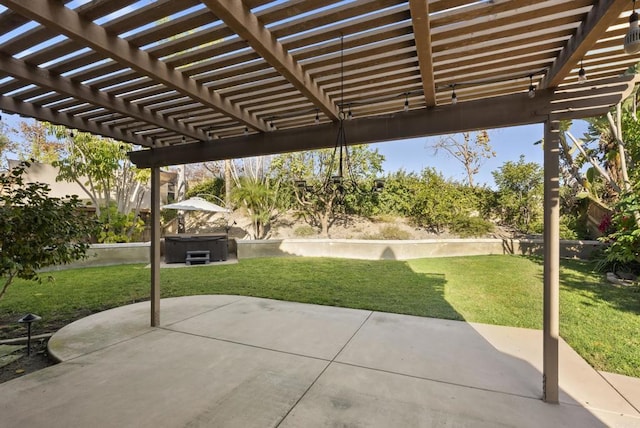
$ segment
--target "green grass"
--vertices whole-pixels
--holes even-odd
[[[409,261],[370,261],[310,258],[275,258],[242,260],[239,264],[200,266],[188,269],[163,269],[161,273],[162,297],[202,294],[236,294],[415,315],[530,328],[542,328],[542,263],[540,259],[511,256],[478,256],[451,258],[425,259]],[[597,369],[640,377],[640,293],[635,289],[613,287],[603,282],[602,275],[592,273],[590,263],[578,261],[563,261],[561,272],[561,334],[573,348]],[[148,299],[150,271],[139,264],[110,267],[77,269],[49,273],[51,281],[45,276],[41,284],[19,281],[12,285],[4,299],[0,301],[0,334],[5,337],[20,334],[24,328],[15,324],[15,320],[29,311],[44,317],[37,330],[54,329],[88,314],[121,305]]]

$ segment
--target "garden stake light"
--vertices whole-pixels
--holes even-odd
[[[37,315],[30,313],[29,313],[18,320],[18,323],[26,323],[28,328],[27,345],[27,356],[31,355],[30,354],[31,348],[31,324],[34,322],[41,320],[41,317]]]

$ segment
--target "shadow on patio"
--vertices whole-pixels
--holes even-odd
[[[163,327],[148,328],[149,303],[140,303],[106,311],[75,322],[58,332],[50,341],[51,350],[63,363],[0,386],[0,408],[5,426],[292,426],[475,426],[640,426],[640,414],[562,341],[561,346],[561,405],[547,405],[540,400],[542,377],[540,369],[542,336],[540,331],[280,301],[240,296],[219,295],[172,298],[162,300]]]

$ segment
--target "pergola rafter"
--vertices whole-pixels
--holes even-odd
[[[598,40],[607,29],[615,22],[622,12],[628,8],[628,2],[624,2],[615,0],[601,0],[591,9],[575,33],[557,57],[545,77],[540,86],[544,88],[553,88],[559,86],[578,62],[582,59]]]
[[[427,0],[409,0],[413,28],[416,44],[416,49],[420,66],[421,77],[425,102],[426,106],[436,106],[435,86],[431,40],[429,17],[429,9]]]
[[[111,97],[103,93],[93,90],[85,85],[73,81],[67,78],[56,75],[46,70],[32,66],[24,62],[0,53],[0,71],[20,79],[30,81],[42,88],[53,90],[60,94],[75,97],[92,105],[102,107],[110,111],[119,113],[159,127],[169,129],[194,139],[204,139],[203,135],[194,128],[169,118],[165,118],[153,113],[138,105],[125,102],[121,98]]]
[[[203,3],[225,22],[233,31],[248,42],[253,49],[317,107],[332,120],[338,120],[338,110],[328,97],[318,86],[309,75],[274,37],[269,30],[259,23],[258,18],[241,2],[229,0],[204,0]]]
[[[48,27],[56,30],[70,38],[99,52],[115,60],[119,63],[131,68],[205,105],[230,116],[244,124],[258,130],[265,131],[266,127],[264,123],[240,110],[221,97],[215,91],[211,91],[151,56],[146,52],[132,46],[123,39],[106,31],[102,27],[84,19],[75,12],[67,8],[61,3],[49,0],[35,3],[26,3],[19,0],[2,0],[4,5],[21,14]]]
[[[23,116],[37,119],[41,121],[53,123],[65,126],[74,129],[78,129],[95,134],[136,145],[146,145],[150,143],[142,136],[131,133],[124,132],[116,128],[111,127],[93,122],[80,119],[73,115],[60,112],[30,103],[18,101],[9,97],[0,96],[0,109]]]

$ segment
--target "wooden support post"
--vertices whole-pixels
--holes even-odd
[[[151,266],[151,288],[150,293],[151,299],[151,326],[156,327],[160,325],[160,256],[160,185],[160,167],[151,167],[151,245],[150,252]]]
[[[559,260],[559,213],[560,207],[559,186],[559,121],[552,121],[550,117],[545,123],[544,148],[544,303],[543,318],[543,400],[549,403],[559,403]]]

